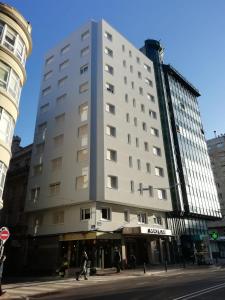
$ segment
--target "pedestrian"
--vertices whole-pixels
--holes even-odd
[[[65,275],[66,270],[67,270],[69,265],[68,262],[66,255],[63,259],[63,260],[59,269],[59,275],[62,277],[66,276]]]
[[[0,259],[0,296],[4,294],[5,292],[2,291],[2,280],[3,268],[4,262],[6,258],[5,254],[4,256],[3,254]]]
[[[117,247],[115,247],[114,252],[114,264],[117,270],[117,273],[120,273],[121,267],[121,256],[119,251]]]
[[[134,254],[132,253],[130,256],[130,267],[133,269],[137,268],[136,267],[136,258]]]
[[[87,280],[88,280],[87,275],[87,270],[88,256],[85,250],[83,250],[82,253],[81,262],[80,271],[76,273],[76,280],[78,281],[81,275],[84,275],[84,279]]]

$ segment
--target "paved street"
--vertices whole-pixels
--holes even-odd
[[[85,299],[95,299],[97,300],[110,299],[118,300],[123,299],[136,300],[143,299],[164,300],[202,299],[206,300],[211,299],[224,299],[225,287],[225,269],[217,267],[189,267],[185,269],[177,268],[169,269],[168,273],[158,269],[148,272],[144,275],[142,270],[126,270],[119,274],[114,274],[102,276],[91,276],[88,281],[83,280],[77,281],[73,278],[45,280],[41,279],[35,281],[5,284],[4,288],[7,292],[1,299],[37,299],[45,300],[56,299],[60,300]]]
[[[89,299],[104,300],[102,299],[115,300],[125,299],[134,300],[148,299],[155,300],[185,300],[189,299],[204,300],[213,299],[220,300],[224,299],[225,289],[225,270],[217,270],[208,273],[204,272],[182,273],[174,275],[157,274],[149,276],[142,276],[134,278],[123,279],[109,282],[100,282],[94,286],[92,282],[78,282],[79,288],[75,287],[73,289],[67,290],[59,294],[46,297],[41,297],[42,300],[59,299],[67,300],[78,299]]]

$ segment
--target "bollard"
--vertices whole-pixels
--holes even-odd
[[[145,275],[146,272],[146,264],[144,262],[143,269]]]
[[[165,272],[167,272],[167,260],[165,260]]]

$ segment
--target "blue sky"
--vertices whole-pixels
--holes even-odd
[[[149,38],[160,39],[165,48],[165,62],[173,64],[182,74],[200,90],[201,94],[199,101],[204,128],[207,138],[213,137],[213,131],[216,130],[218,134],[225,133],[225,16],[225,0],[119,0],[62,0],[8,0],[7,3],[17,8],[32,25],[33,51],[27,62],[27,81],[23,89],[20,106],[20,113],[15,132],[22,137],[22,145],[26,145],[33,141],[34,129],[44,54],[61,40],[77,28],[91,19],[99,20],[103,18],[113,26],[137,47],[142,46],[145,39]]]

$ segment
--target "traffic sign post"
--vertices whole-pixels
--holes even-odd
[[[212,240],[216,240],[220,237],[219,236],[218,232],[214,231],[210,233],[210,236]]]
[[[3,244],[7,241],[10,235],[9,231],[7,227],[3,227],[1,228],[0,229],[0,240],[1,240]]]

